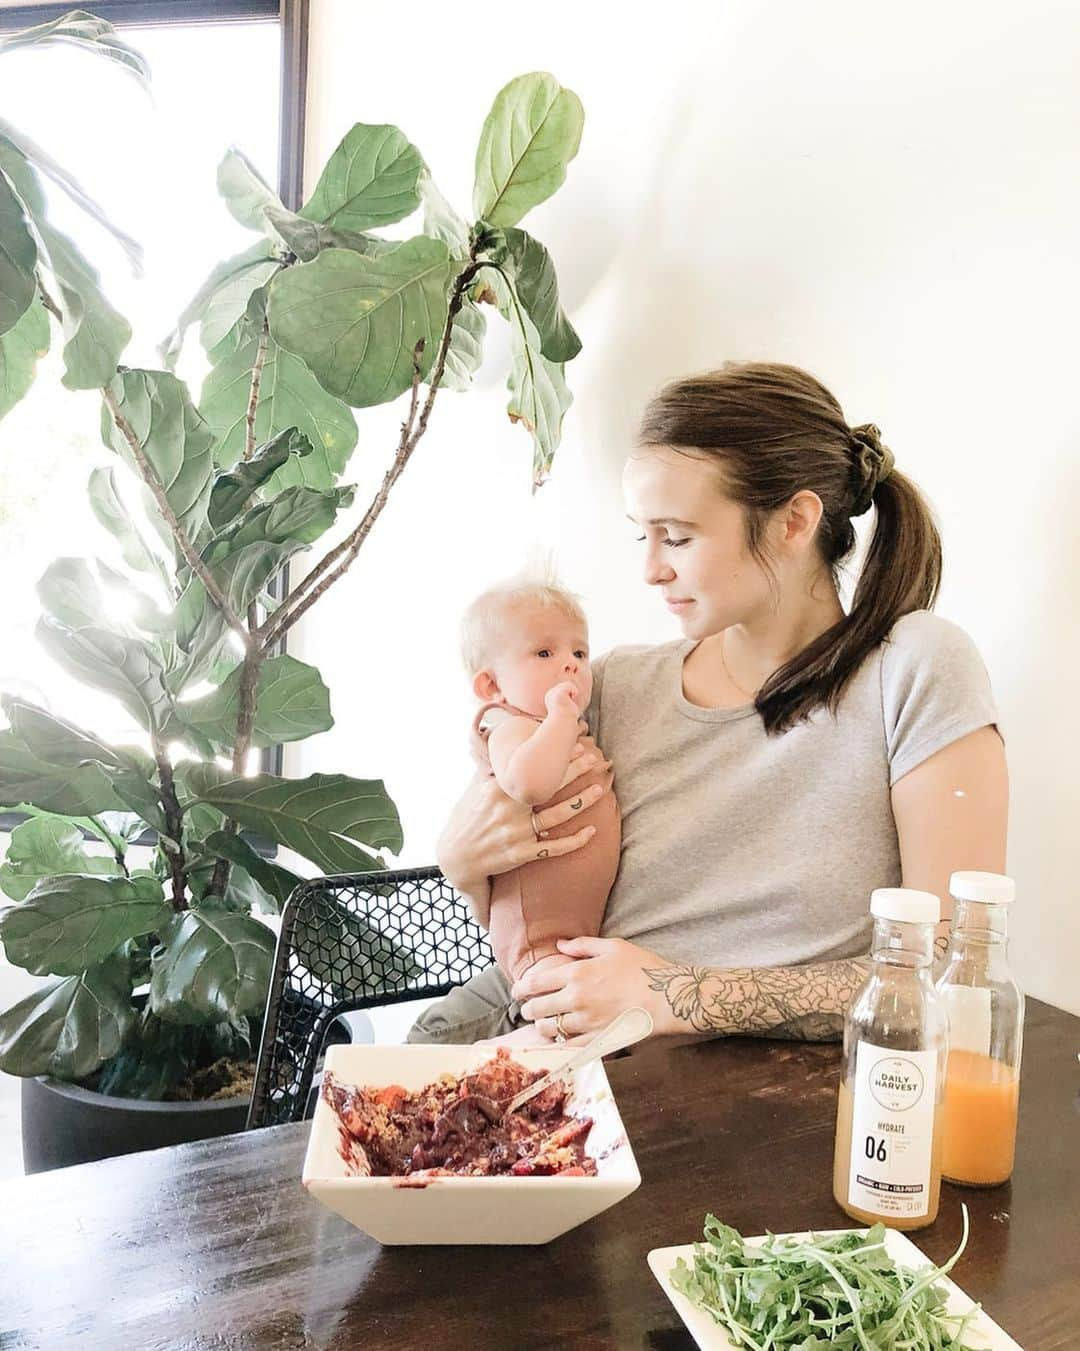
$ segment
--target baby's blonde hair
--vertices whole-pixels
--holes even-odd
[[[524,604],[534,604],[559,611],[568,618],[580,622],[587,633],[587,619],[577,596],[556,584],[553,579],[524,576],[499,583],[485,591],[468,606],[461,621],[460,634],[461,652],[466,669],[471,676],[486,668],[498,643],[501,620],[512,610]]]

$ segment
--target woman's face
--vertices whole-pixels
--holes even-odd
[[[772,612],[775,598],[768,576],[747,548],[743,509],[723,494],[722,483],[715,462],[663,448],[651,448],[634,453],[623,468],[623,489],[629,517],[638,527],[645,553],[644,578],[648,584],[660,588],[668,608],[677,616],[686,637],[701,639],[736,624],[751,622]]]

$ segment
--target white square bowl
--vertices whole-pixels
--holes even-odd
[[[350,1176],[339,1146],[339,1117],[320,1095],[314,1114],[302,1174],[303,1185],[316,1199],[383,1244],[544,1244],[610,1207],[638,1188],[641,1178],[601,1062],[594,1062],[576,1073],[564,1107],[569,1116],[591,1116],[594,1124],[585,1142],[585,1152],[597,1162],[597,1176],[483,1177],[434,1178],[419,1186],[401,1178]],[[473,1045],[404,1045],[334,1045],[327,1050],[325,1067],[341,1085],[380,1087],[396,1083],[414,1092],[446,1073],[471,1072],[494,1053]],[[512,1057],[531,1068],[551,1070],[577,1049],[554,1045],[515,1049]]]

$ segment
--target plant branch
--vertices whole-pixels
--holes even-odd
[[[166,520],[188,564],[203,583],[209,595],[222,613],[230,626],[243,638],[246,649],[250,644],[250,636],[242,620],[232,608],[212,574],[199,556],[172,508],[156,473],[146,456],[134,430],[123,414],[112,391],[106,386],[102,391],[104,401],[117,426],[127,443],[141,475],[149,488],[159,509]]]
[[[247,758],[253,737],[258,680],[264,652],[257,642],[249,644],[241,670],[239,689],[239,709],[236,736],[234,741],[232,767],[234,774],[241,776],[245,774]],[[231,867],[230,861],[226,858],[219,856],[216,861],[208,891],[224,898]],[[238,823],[230,818],[225,821],[225,833],[235,835],[239,828]]]
[[[177,795],[171,762],[163,745],[155,732],[152,736],[153,752],[160,776],[161,798],[165,814],[170,843],[162,837],[160,843],[168,861],[173,884],[172,905],[174,912],[180,913],[187,908],[186,886],[187,882],[186,861],[182,844],[183,816]]]
[[[429,382],[428,394],[417,419],[418,394],[421,381],[419,359],[423,349],[421,340],[413,354],[414,372],[409,411],[402,429],[394,460],[358,526],[313,569],[282,602],[253,637],[259,641],[264,650],[282,638],[306,612],[348,569],[385,505],[390,491],[425,432],[432,408],[441,383],[452,334],[453,322],[462,305],[465,291],[483,264],[473,261],[464,269],[455,282],[437,356]]]
[[[250,394],[245,417],[246,426],[245,447],[242,459],[248,462],[254,454],[256,442],[256,424],[257,410],[262,374],[267,354],[269,330],[268,325],[268,316],[264,313],[251,379]]]

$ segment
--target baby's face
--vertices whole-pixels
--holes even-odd
[[[591,696],[592,683],[587,631],[584,625],[556,609],[530,603],[508,613],[502,621],[500,646],[490,666],[503,699],[509,704],[538,717],[546,716],[545,696],[551,688],[563,682],[570,682],[578,692],[578,704],[583,714]]]

